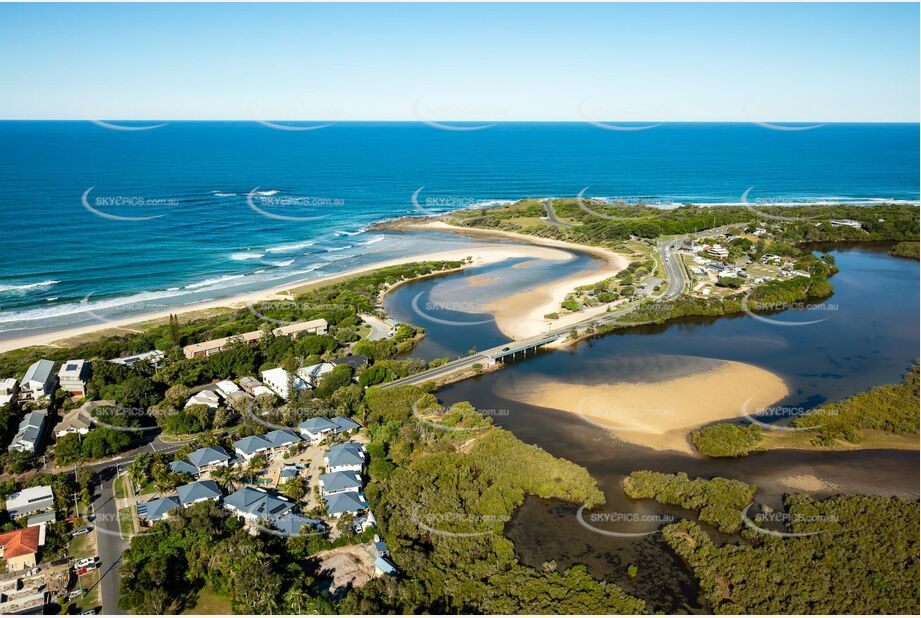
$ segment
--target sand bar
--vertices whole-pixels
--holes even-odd
[[[629,264],[629,257],[603,248],[582,245],[561,241],[530,236],[513,232],[474,229],[452,225],[439,221],[419,223],[407,223],[399,226],[404,229],[448,231],[477,237],[490,238],[500,237],[527,242],[538,245],[591,254],[601,260],[598,267],[591,272],[555,280],[503,298],[491,306],[497,326],[502,333],[514,339],[522,339],[537,335],[549,329],[561,328],[607,311],[607,305],[600,306],[566,314],[552,321],[543,317],[548,314],[560,312],[560,305],[567,295],[578,287],[591,285],[614,276]]]
[[[644,382],[623,382],[588,386],[554,381],[517,381],[497,386],[497,395],[532,405],[556,409],[578,415],[587,423],[611,432],[621,440],[659,450],[672,450],[695,454],[688,435],[692,430],[714,422],[744,416],[744,403],[748,401],[748,410],[764,408],[788,395],[788,388],[782,379],[773,373],[752,365],[727,361],[712,369],[668,380]]]

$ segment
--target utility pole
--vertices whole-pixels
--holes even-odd
[[[80,517],[79,507],[78,494],[77,492],[73,492],[72,496],[73,496],[75,504],[75,509],[77,517]]]

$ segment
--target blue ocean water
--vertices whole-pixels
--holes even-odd
[[[445,131],[420,123],[338,123],[319,130],[288,131],[250,122],[173,122],[148,131],[111,130],[89,122],[9,122],[0,122],[0,211],[4,224],[0,270],[0,338],[214,298],[342,271],[362,263],[422,251],[456,241],[444,235],[413,236],[365,231],[367,225],[386,218],[442,212],[479,202],[537,196],[570,196],[589,186],[586,195],[678,202],[733,203],[751,186],[750,199],[870,201],[876,199],[919,200],[919,129],[917,124],[834,124],[803,131],[779,131],[752,124],[666,124],[644,131],[610,131],[582,123],[508,123],[474,131]]]

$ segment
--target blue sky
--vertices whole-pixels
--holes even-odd
[[[575,120],[822,121],[919,121],[919,8],[917,4],[502,4],[299,5],[279,4],[115,5],[111,4],[0,5],[0,118],[191,119]]]

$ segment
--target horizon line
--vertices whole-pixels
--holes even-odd
[[[125,122],[270,122],[359,123],[413,123],[424,124],[433,122],[448,123],[468,123],[517,124],[529,123],[536,124],[590,124],[594,122],[603,122],[631,124],[649,123],[666,124],[748,124],[771,123],[802,124],[921,124],[921,119],[909,120],[783,120],[776,119],[762,120],[656,120],[652,119],[634,120],[612,119],[589,120],[581,119],[551,120],[515,119],[508,120],[472,119],[358,119],[302,118],[296,119],[264,118],[135,118],[12,118],[0,117],[0,122],[97,122],[102,121]]]

